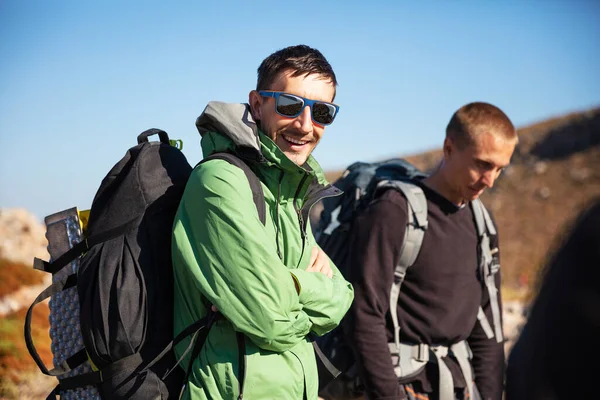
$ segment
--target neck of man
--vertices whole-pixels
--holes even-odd
[[[459,207],[463,206],[466,202],[452,187],[449,183],[444,166],[443,161],[434,171],[433,173],[423,180],[423,183],[431,189],[438,193],[446,199]]]

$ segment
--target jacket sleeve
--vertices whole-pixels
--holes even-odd
[[[483,400],[501,400],[504,386],[505,363],[504,342],[498,343],[495,337],[488,339],[479,321],[475,325],[467,341],[472,350],[473,356],[472,364],[475,376],[475,382]],[[489,293],[484,286],[482,298],[482,307],[493,329],[493,321]],[[502,311],[502,303],[500,287],[501,283],[500,270],[495,277],[499,307]],[[499,249],[498,235],[491,237],[491,249]],[[499,258],[499,250],[495,256]]]
[[[320,336],[330,331],[336,327],[347,312],[354,297],[354,291],[352,285],[345,279],[331,260],[329,260],[333,274],[332,279],[321,273],[308,272],[301,269],[291,269],[292,273],[299,283],[300,291],[299,299],[312,324],[311,331]],[[316,245],[314,238],[309,230],[310,239],[309,244],[310,248]]]
[[[247,179],[242,170],[225,161],[214,160],[194,170],[188,182],[174,222],[173,249],[174,264],[190,270],[187,276],[192,277],[194,287],[233,324],[235,329],[245,334],[260,348],[277,352],[285,351],[304,339],[309,332],[312,324],[300,301],[289,269],[282,263],[277,255],[274,240],[270,240],[264,226],[259,219]]]
[[[395,400],[404,399],[390,360],[386,323],[386,316],[389,310],[390,289],[393,279],[394,267],[400,253],[400,245],[403,240],[403,230],[397,228],[406,225],[406,213],[398,204],[390,201],[386,193],[355,220],[349,244],[351,250],[349,257],[349,280],[354,285],[355,299],[343,324],[343,328],[356,357],[359,373],[367,392],[367,397],[372,400],[377,399]]]

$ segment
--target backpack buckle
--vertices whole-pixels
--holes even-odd
[[[418,343],[416,351],[415,360],[424,362],[428,362],[429,360],[429,350],[430,350],[428,345],[422,343]]]
[[[497,258],[495,257],[491,260],[490,265],[490,274],[493,275],[494,275],[499,271],[500,267],[500,263],[499,263]]]

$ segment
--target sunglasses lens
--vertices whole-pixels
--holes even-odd
[[[333,122],[336,113],[336,109],[333,105],[325,103],[315,103],[312,107],[312,115],[315,122],[325,125],[330,124]]]
[[[277,104],[277,112],[283,115],[293,117],[297,116],[302,111],[304,104],[303,100],[295,96],[283,94],[278,97]]]

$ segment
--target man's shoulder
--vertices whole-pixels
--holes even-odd
[[[401,211],[405,213],[407,212],[407,200],[399,189],[391,187],[381,191],[374,200],[372,200],[368,206],[370,208],[392,210],[396,210]]]

